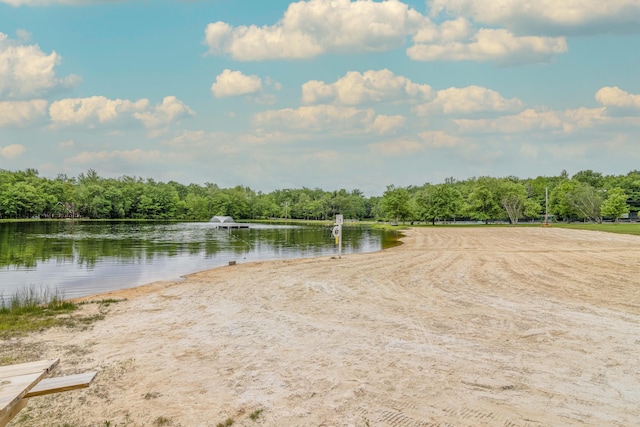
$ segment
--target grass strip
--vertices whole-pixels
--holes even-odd
[[[68,324],[69,318],[62,316],[76,310],[79,305],[65,300],[59,292],[51,292],[47,289],[39,290],[33,287],[29,287],[18,291],[7,300],[0,293],[0,339],[6,339],[57,326]]]
[[[551,226],[572,229],[577,229],[607,232],[621,234],[640,235],[640,223],[605,223],[601,224],[591,223],[554,224]]]

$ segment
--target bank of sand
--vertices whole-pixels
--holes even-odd
[[[638,425],[640,418],[640,237],[552,228],[429,228],[408,230],[402,246],[372,254],[240,264],[194,274],[180,283],[158,283],[109,295],[129,299],[111,306],[108,316],[84,331],[61,329],[47,331],[8,345],[26,345],[40,357],[61,356],[58,374],[98,369],[99,375],[91,388],[32,400],[22,414],[28,418],[12,425],[39,426],[65,425],[76,426],[215,426],[232,418],[235,426],[505,426]],[[262,410],[256,422],[249,414]],[[95,304],[82,309],[95,310]]]

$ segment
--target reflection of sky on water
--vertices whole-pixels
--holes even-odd
[[[215,262],[211,259],[185,254],[175,256],[157,256],[151,259],[128,262],[115,258],[103,258],[89,269],[77,263],[61,263],[54,261],[46,261],[39,263],[36,269],[26,270],[0,271],[0,276],[3,280],[3,285],[5,296],[11,295],[15,289],[19,289],[28,286],[43,287],[61,290],[67,298],[92,294],[131,287],[159,280],[179,280],[182,275],[226,264],[220,257]]]
[[[0,268],[0,293],[6,298],[12,295],[16,290],[31,286],[38,288],[58,289],[68,298],[89,295],[107,291],[132,287],[160,280],[178,280],[184,275],[224,265],[232,261],[240,263],[262,260],[309,257],[337,254],[337,250],[328,228],[320,227],[299,227],[256,224],[249,229],[231,231],[213,228],[210,223],[176,223],[159,225],[116,223],[112,224],[79,224],[50,233],[31,234],[29,238],[72,242],[73,254],[66,256],[45,256],[37,261],[36,266],[27,268],[11,266]],[[363,230],[349,230],[345,228],[343,254],[369,252],[381,249],[382,243],[380,233]],[[98,251],[116,247],[122,252],[114,256],[104,255]]]

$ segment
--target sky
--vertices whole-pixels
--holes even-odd
[[[586,168],[615,176],[640,168],[640,0],[380,0],[268,0],[0,0],[0,170],[38,169],[40,176],[54,178],[61,173],[74,177],[93,168],[102,177],[132,176],[190,184],[214,183],[224,188],[241,185],[265,192],[286,188],[359,189],[367,196],[381,195],[388,185],[404,186],[483,176],[558,176],[564,169],[571,175]]]

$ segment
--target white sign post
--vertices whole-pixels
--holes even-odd
[[[332,231],[332,234],[335,239],[338,246],[338,258],[341,259],[342,243],[342,226],[344,221],[343,219],[343,215],[339,214],[336,215],[336,220],[335,225]]]

